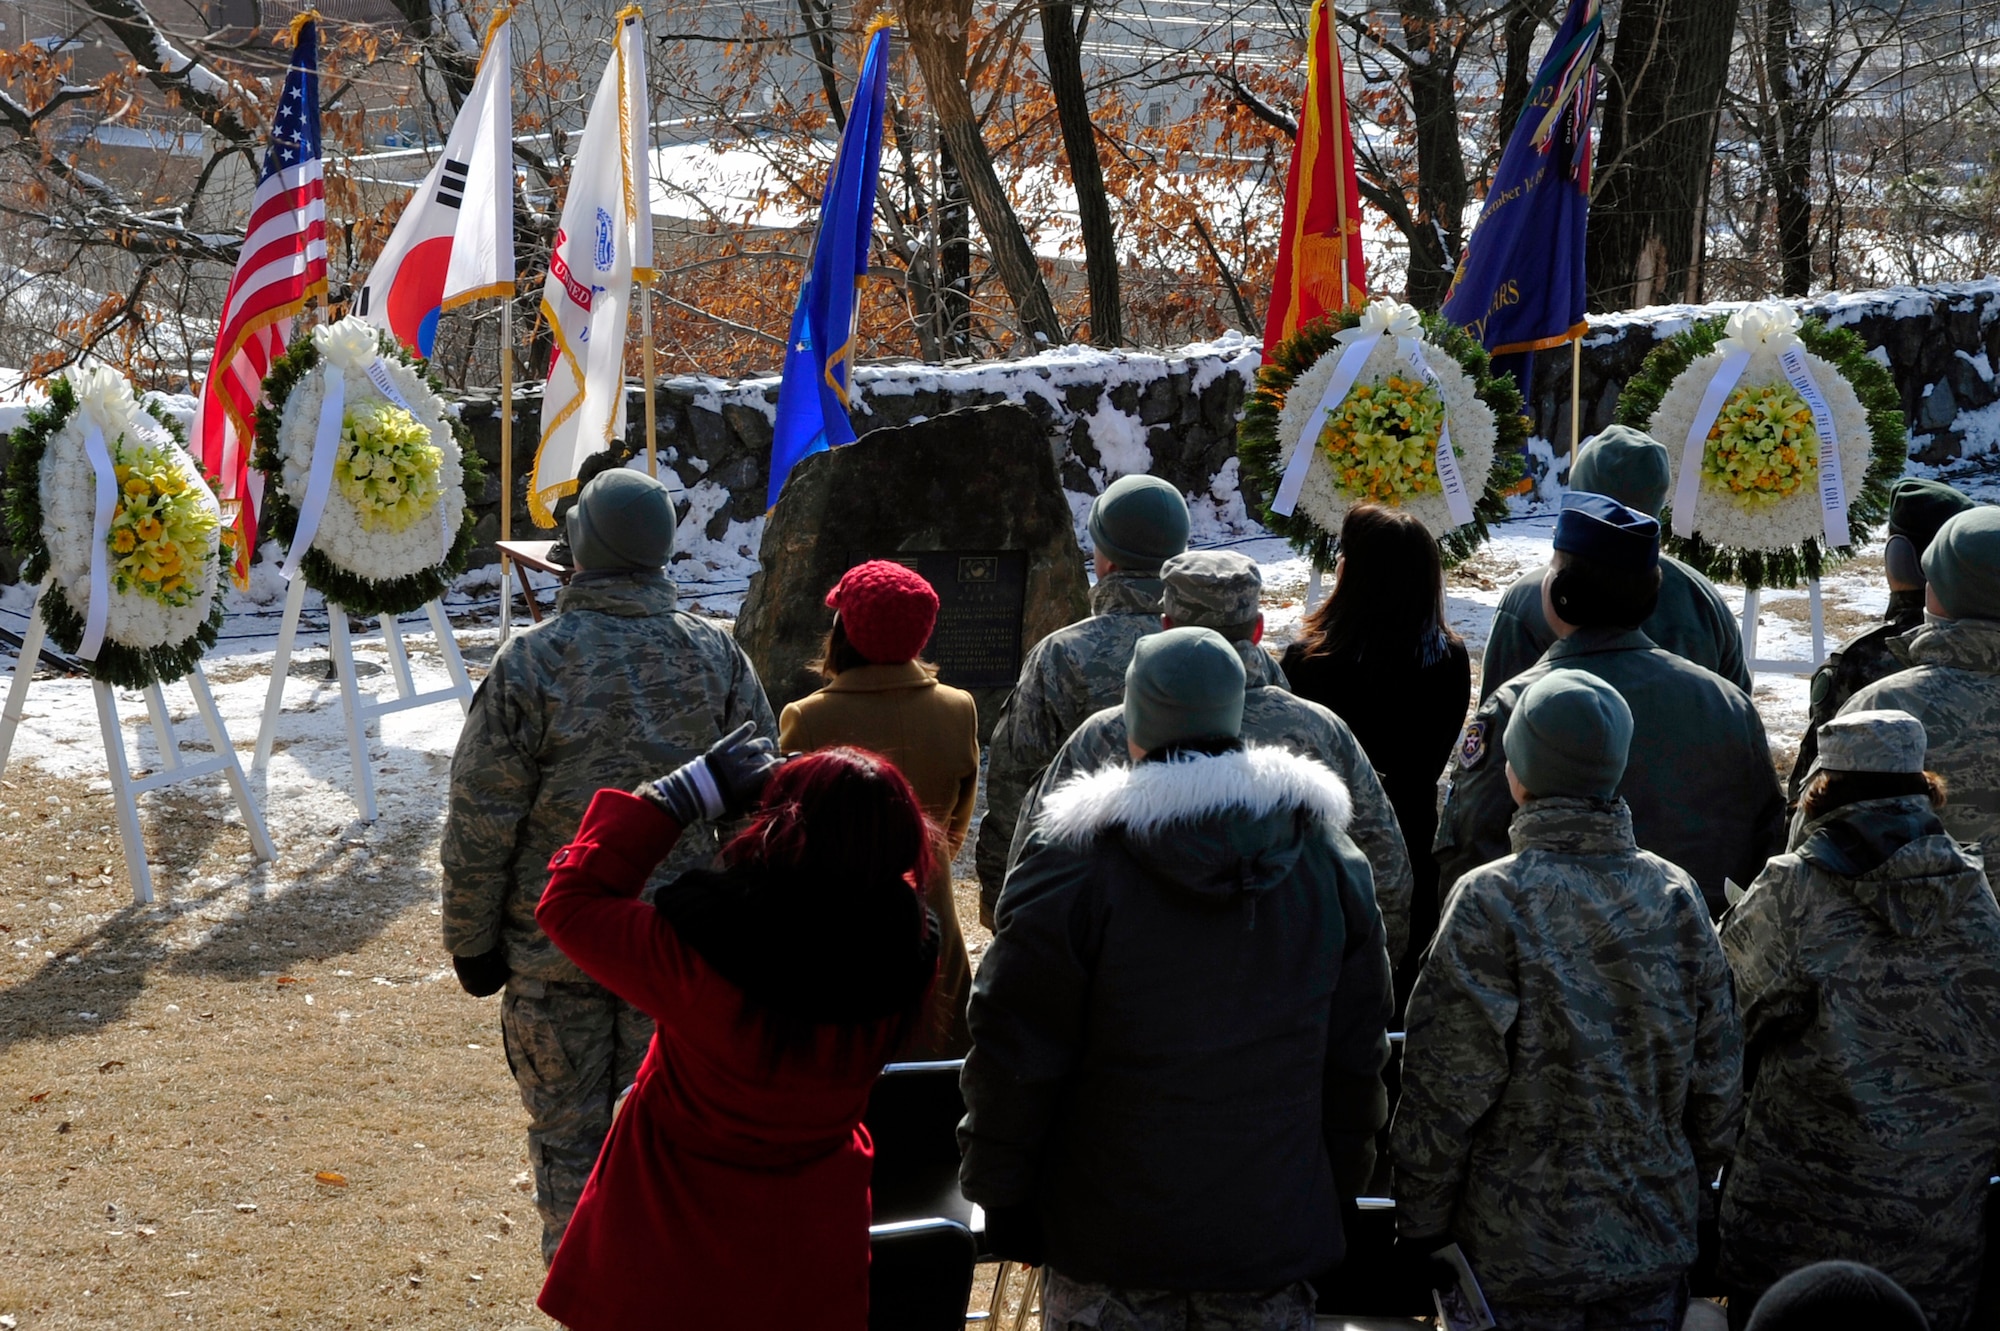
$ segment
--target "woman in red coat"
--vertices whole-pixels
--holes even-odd
[[[926,881],[931,832],[910,786],[892,765],[858,749],[834,749],[784,762],[746,725],[697,760],[636,792],[599,791],[571,844],[556,853],[536,920],[556,945],[594,979],[656,1019],[656,1034],[552,1264],[538,1306],[576,1331],[606,1328],[866,1327],[872,1146],[860,1122],[874,1080],[918,1013],[936,970],[937,930],[915,885]],[[741,813],[755,804],[753,821],[723,849],[720,871],[683,874],[647,905],[636,897],[687,824]]]

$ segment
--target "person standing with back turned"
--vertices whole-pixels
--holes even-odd
[[[617,468],[585,486],[566,521],[578,573],[558,597],[556,615],[509,638],[474,699],[452,761],[448,808],[441,844],[443,939],[465,990],[480,998],[505,989],[501,1012],[503,1046],[529,1116],[528,1153],[535,1180],[545,1262],[552,1259],[610,1126],[615,1096],[632,1083],[653,1033],[651,1018],[593,980],[559,952],[535,921],[552,854],[568,841],[598,788],[623,788],[696,757],[723,735],[747,723],[768,739],[776,730],[766,696],[748,659],[724,629],[676,608],[676,589],[663,570],[673,551],[674,515],[665,486],[640,472]],[[687,827],[655,884],[672,872],[705,864],[719,846],[712,826]]]
[[[1631,753],[1635,719],[1618,689],[1578,669],[1545,670],[1523,691],[1504,731],[1503,772],[1518,810],[1509,827],[1513,852],[1459,878],[1410,1001],[1400,1100],[1392,1129],[1399,1246],[1423,1255],[1456,1240],[1479,1278],[1501,1331],[1679,1331],[1689,1294],[1683,1276],[1697,1258],[1697,1219],[1735,1140],[1740,1118],[1742,1031],[1723,954],[1697,885],[1685,871],[1635,844],[1631,811],[1617,795]]]
[[[911,1060],[962,1058],[971,1042],[965,1014],[972,974],[956,910],[951,869],[973,815],[979,767],[976,702],[969,693],[938,683],[935,669],[917,659],[933,630],[940,604],[935,590],[913,569],[881,559],[851,568],[825,599],[836,612],[820,667],[828,682],[817,692],[784,707],[780,722],[780,749],[805,753],[842,745],[882,754],[902,772],[943,837],[926,886],[927,901],[940,926],[939,975],[926,1016],[898,1056]]]
[[[1702,573],[1664,553],[1659,557],[1660,587],[1655,607],[1639,628],[1657,645],[1717,674],[1749,694],[1753,680],[1743,656],[1741,631],[1720,593]],[[1568,483],[1570,491],[1603,495],[1657,520],[1667,500],[1670,477],[1668,450],[1649,436],[1627,426],[1612,425],[1584,443],[1577,455]],[[1522,576],[1506,591],[1495,613],[1483,659],[1480,701],[1539,660],[1559,636],[1541,607],[1540,571]]]
[[[1361,744],[1393,808],[1411,867],[1411,887],[1394,919],[1389,895],[1382,896],[1396,971],[1399,1004],[1405,1000],[1439,917],[1441,892],[1433,846],[1437,826],[1438,784],[1466,714],[1470,687],[1470,662],[1463,640],[1445,623],[1444,576],[1438,544],[1421,522],[1406,513],[1378,505],[1356,505],[1343,520],[1333,588],[1326,601],[1308,616],[1301,638],[1286,649],[1281,665],[1297,697],[1334,711]]]
[[[1344,1255],[1339,1203],[1366,1185],[1387,1103],[1382,1079],[1392,998],[1387,953],[1365,861],[1343,832],[1350,806],[1342,781],[1323,765],[1282,750],[1242,745],[1245,669],[1234,647],[1210,629],[1177,628],[1140,640],[1127,673],[1124,706],[1132,764],[1082,774],[1051,792],[1000,903],[999,929],[975,979],[971,1016],[975,1044],[962,1074],[961,1190],[986,1210],[989,1245],[998,1257],[1048,1265],[1044,1302],[1047,1331],[1119,1327],[1139,1331],[1311,1331],[1314,1279]]]
[[[1015,687],[1000,711],[989,742],[985,813],[976,839],[975,857],[980,886],[982,924],[992,928],[994,910],[1006,873],[1021,803],[1030,785],[1084,718],[1118,702],[1134,643],[1161,628],[1161,563],[1186,549],[1190,524],[1185,498],[1171,483],[1148,475],[1131,475],[1116,480],[1093,502],[1088,520],[1097,580],[1091,591],[1092,616],[1051,633],[1028,652]]]

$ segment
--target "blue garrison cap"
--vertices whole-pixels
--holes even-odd
[[[1659,554],[1659,521],[1601,494],[1573,491],[1565,495],[1555,529],[1553,549],[1583,557],[1603,566],[1641,573],[1657,567]]]

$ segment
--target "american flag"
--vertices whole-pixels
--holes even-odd
[[[309,18],[298,27],[293,59],[286,79],[234,275],[229,284],[208,377],[201,394],[195,428],[204,469],[221,479],[221,499],[237,534],[233,575],[239,588],[247,583],[263,486],[250,465],[254,442],[254,417],[269,366],[284,350],[293,318],[327,289],[327,255],[316,61],[317,24]]]

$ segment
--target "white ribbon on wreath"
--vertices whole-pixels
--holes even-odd
[[[1413,306],[1389,300],[1377,300],[1366,305],[1359,323],[1334,335],[1343,348],[1331,380],[1311,414],[1285,467],[1271,510],[1283,516],[1293,513],[1306,480],[1321,431],[1327,419],[1348,396],[1370,356],[1385,339],[1395,339],[1400,356],[1435,388],[1439,380],[1421,352],[1421,317]],[[1459,526],[1473,521],[1473,506],[1451,445],[1448,414],[1440,429],[1435,451],[1436,471],[1452,521]]]
[[[288,581],[295,577],[304,555],[311,547],[331,495],[345,417],[347,371],[359,371],[386,400],[404,411],[417,414],[393,380],[380,353],[376,329],[353,318],[313,329],[311,336],[323,362],[328,366],[325,388],[316,425],[311,465],[295,532],[279,572]],[[448,558],[454,541],[445,503],[436,504],[441,538],[441,559]]]
[[[94,661],[102,649],[108,625],[111,595],[109,562],[105,553],[120,491],[115,466],[106,438],[108,432],[113,439],[124,432],[137,405],[130,384],[124,377],[106,366],[88,365],[75,368],[67,375],[76,395],[86,454],[94,476],[95,498],[89,562],[89,596],[85,614],[85,631],[77,653],[82,660]]]
[[[1851,541],[1838,438],[1832,408],[1809,366],[1797,333],[1802,321],[1794,308],[1778,303],[1751,304],[1731,315],[1725,325],[1725,336],[1716,346],[1725,355],[1709,382],[1686,435],[1673,506],[1673,534],[1684,539],[1695,535],[1702,461],[1711,430],[1756,352],[1762,348],[1775,356],[1787,380],[1812,412],[1818,443],[1818,480],[1823,529],[1828,547],[1846,547]]]

